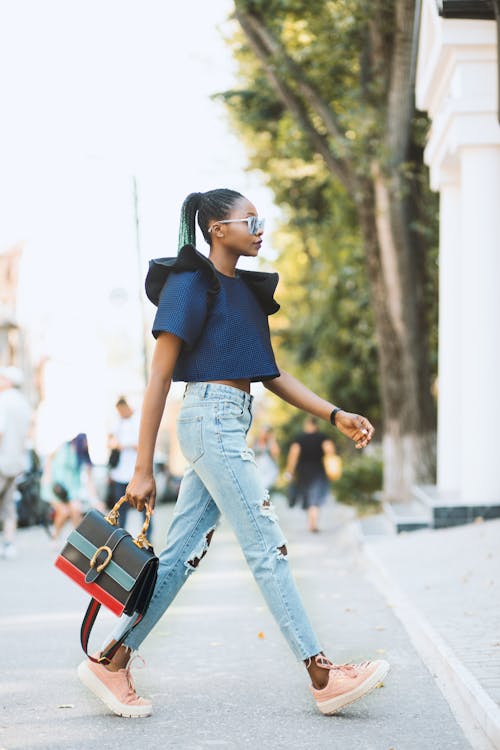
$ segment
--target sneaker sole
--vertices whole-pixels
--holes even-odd
[[[331,715],[335,713],[346,706],[351,704],[365,696],[377,687],[383,680],[386,676],[390,667],[389,663],[385,661],[381,661],[379,665],[375,671],[367,680],[351,691],[335,698],[321,702],[316,701],[319,711],[325,715]]]
[[[78,666],[77,673],[80,681],[116,715],[128,718],[141,718],[146,717],[152,714],[152,705],[134,706],[130,706],[120,703],[114,695],[89,668],[87,662],[85,661]]]

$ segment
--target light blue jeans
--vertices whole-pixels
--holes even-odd
[[[136,650],[167,609],[184,583],[206,554],[221,513],[233,528],[248,564],[275,619],[296,657],[302,661],[320,652],[321,647],[313,631],[292,577],[287,556],[286,541],[278,525],[273,506],[259,476],[253,452],[246,444],[246,437],[252,421],[251,406],[254,397],[238,389],[220,384],[202,383],[188,383],[178,419],[178,437],[182,451],[189,464],[182,481],[165,548],[160,554],[158,578],[153,596],[144,618],[126,639],[125,645]],[[130,618],[122,618],[111,638],[119,638]]]

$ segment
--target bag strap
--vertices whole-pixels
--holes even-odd
[[[101,605],[96,599],[92,598],[83,619],[80,634],[80,639],[82,648],[87,657],[95,663],[100,663],[105,665],[109,664],[115,654],[128,636],[143,618],[143,614],[137,614],[137,617],[133,624],[125,632],[119,640],[114,643],[111,647],[102,652],[99,658],[95,658],[88,653],[88,646],[90,635],[101,607]]]
[[[80,639],[83,651],[89,659],[95,663],[109,664],[111,660],[122,644],[127,637],[143,618],[143,613],[138,613],[134,623],[125,632],[119,640],[114,643],[111,647],[102,652],[98,659],[88,654],[88,646],[90,635],[101,607],[101,604],[92,597],[83,619],[80,634]],[[145,507],[146,516],[143,527],[140,533],[136,536],[135,543],[140,547],[148,547],[152,549],[151,543],[147,540],[146,535],[150,522],[152,513],[150,505],[148,503]],[[113,526],[117,525],[120,506],[126,502],[126,496],[122,496],[105,517],[105,520]],[[110,536],[106,544],[112,544],[116,547],[128,533],[121,529],[116,529]],[[86,577],[92,572],[90,570]]]

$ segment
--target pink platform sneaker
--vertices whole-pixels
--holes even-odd
[[[324,660],[320,665],[329,670],[329,678],[326,687],[321,689],[310,688],[320,712],[326,715],[332,715],[344,707],[360,699],[370,692],[382,682],[389,670],[389,663],[383,660],[367,661],[360,664],[330,665],[326,666]]]
[[[139,697],[136,693],[130,672],[131,661],[126,669],[121,669],[116,672],[109,671],[104,665],[87,660],[80,664],[77,671],[80,681],[114,713],[122,717],[135,718],[150,716],[152,712],[152,704],[150,700]]]

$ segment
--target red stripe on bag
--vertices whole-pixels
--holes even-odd
[[[90,634],[101,605],[94,599],[92,599],[82,624],[81,633],[81,641],[83,649],[88,656],[88,642]]]
[[[85,574],[65,558],[59,555],[55,562],[55,566],[67,575],[79,585],[91,596],[100,602],[114,613],[119,616],[124,612],[124,604],[119,601],[95,583],[87,584],[85,581]]]

